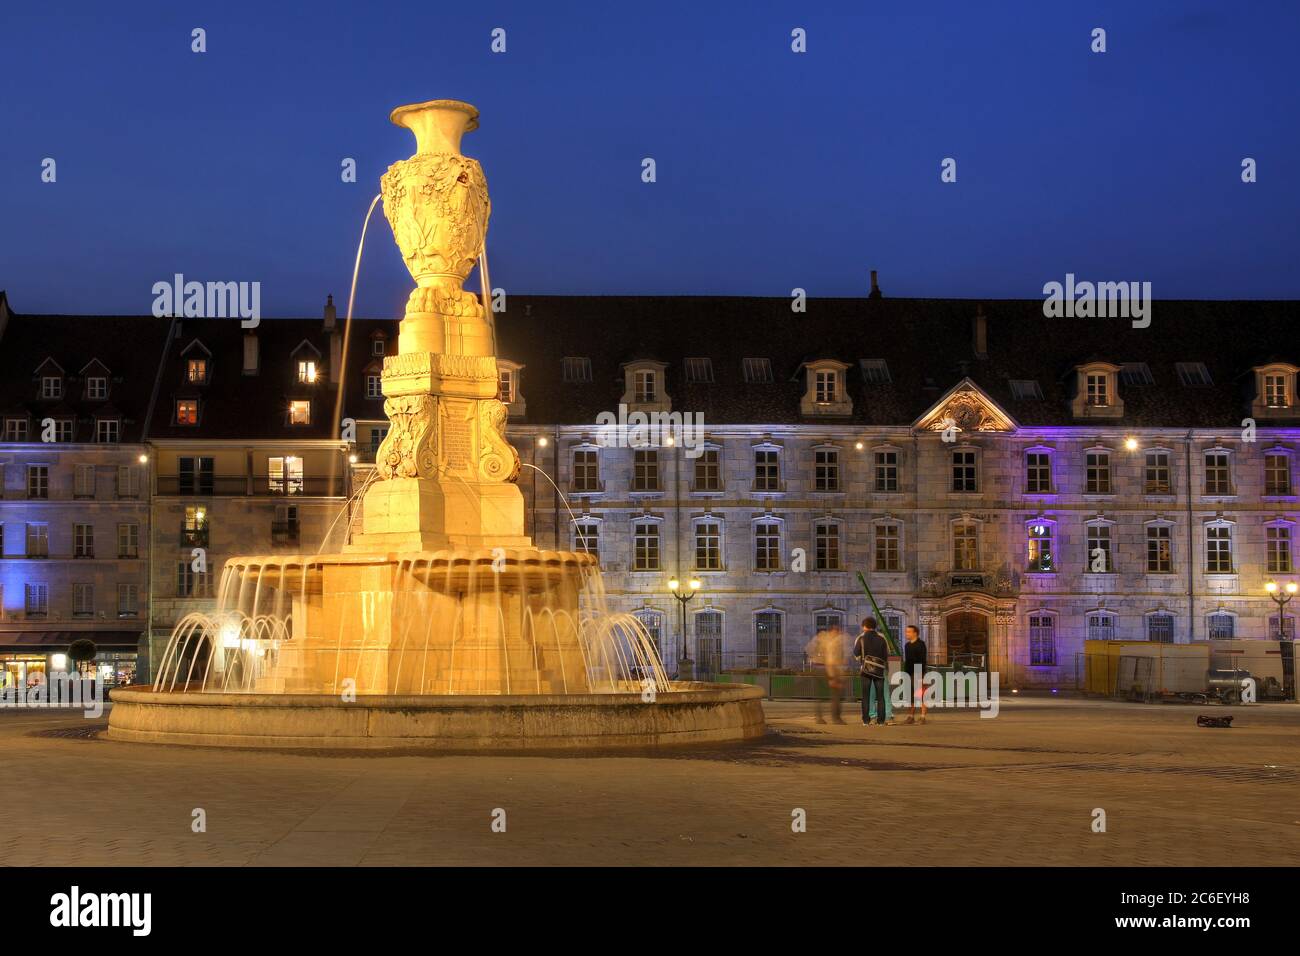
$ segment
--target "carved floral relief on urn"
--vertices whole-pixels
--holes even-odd
[[[407,267],[417,284],[407,303],[406,315],[435,313],[446,316],[482,317],[482,309],[476,296],[461,288],[482,251],[490,210],[486,181],[479,162],[460,153],[461,136],[478,127],[478,111],[471,105],[453,100],[435,100],[396,108],[389,117],[394,124],[410,129],[415,135],[418,147],[413,157],[394,163],[380,179],[384,210]],[[440,345],[429,351],[445,351]]]

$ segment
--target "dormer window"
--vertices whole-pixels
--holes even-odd
[[[379,399],[383,398],[382,389],[382,378],[380,374],[367,374],[366,379],[366,399]]]
[[[647,359],[628,363],[623,366],[625,381],[624,393],[620,401],[635,410],[646,411],[670,411],[671,401],[664,388],[664,374],[667,367],[665,363]]]
[[[845,416],[851,414],[852,404],[847,397],[844,385],[845,370],[849,367],[845,363],[827,359],[806,364],[807,377],[805,394],[801,402],[801,414],[808,416],[822,415]]]
[[[1072,403],[1072,413],[1077,418],[1118,418],[1123,416],[1124,404],[1117,388],[1121,366],[1103,362],[1092,362],[1076,368],[1077,385]]]
[[[121,421],[114,418],[102,418],[96,420],[96,442],[103,443],[116,443],[120,441],[121,431]]]
[[[177,425],[193,426],[198,424],[199,410],[199,403],[197,399],[182,399],[176,401],[175,410],[175,421]]]
[[[497,359],[499,387],[498,399],[507,405],[510,416],[519,417],[526,414],[526,402],[522,393],[522,373],[524,366],[505,359]]]
[[[1297,366],[1280,363],[1255,368],[1256,383],[1255,398],[1251,407],[1251,416],[1262,418],[1292,417],[1297,415],[1296,385],[1297,374],[1300,370]]]
[[[311,401],[303,400],[290,401],[289,410],[289,425],[310,425],[311,421]]]
[[[386,347],[386,341],[381,337],[377,337],[372,340],[372,356],[380,357],[385,355]]]
[[[60,399],[63,394],[62,378],[56,376],[41,376],[40,395],[43,400],[51,400]]]
[[[207,383],[208,369],[208,363],[206,359],[200,358],[186,360],[186,381],[190,384],[199,385]]]
[[[101,376],[92,376],[87,378],[86,383],[86,395],[89,400],[103,400],[107,398],[108,392],[108,378]]]
[[[26,442],[28,437],[28,420],[25,418],[9,418],[4,420],[4,431],[3,429],[4,440],[8,442]]]
[[[298,362],[298,382],[301,384],[315,384],[318,372],[316,362],[311,360],[303,360]]]

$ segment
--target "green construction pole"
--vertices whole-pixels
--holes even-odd
[[[895,637],[891,632],[886,619],[879,607],[866,581],[864,574],[859,570],[857,577],[871,604],[880,627],[888,645],[891,656],[902,656]]]

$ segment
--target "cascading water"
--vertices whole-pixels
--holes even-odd
[[[636,616],[609,612],[599,569],[588,555],[549,551],[496,549],[412,554],[382,561],[345,555],[241,557],[227,563],[221,576],[217,611],[187,614],[176,626],[161,660],[154,691],[326,694],[547,694],[625,692],[643,689],[650,680],[658,693],[670,690],[657,647]],[[375,586],[340,590],[332,584],[372,579]]]

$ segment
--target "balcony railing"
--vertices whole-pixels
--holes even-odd
[[[199,528],[188,528],[182,527],[180,534],[180,545],[188,547],[207,547],[209,542],[209,531],[206,526]]]
[[[157,480],[157,495],[163,496],[210,497],[290,497],[301,496],[334,497],[343,496],[344,476],[273,479],[263,476],[207,476],[194,478],[175,475],[158,475]]]

